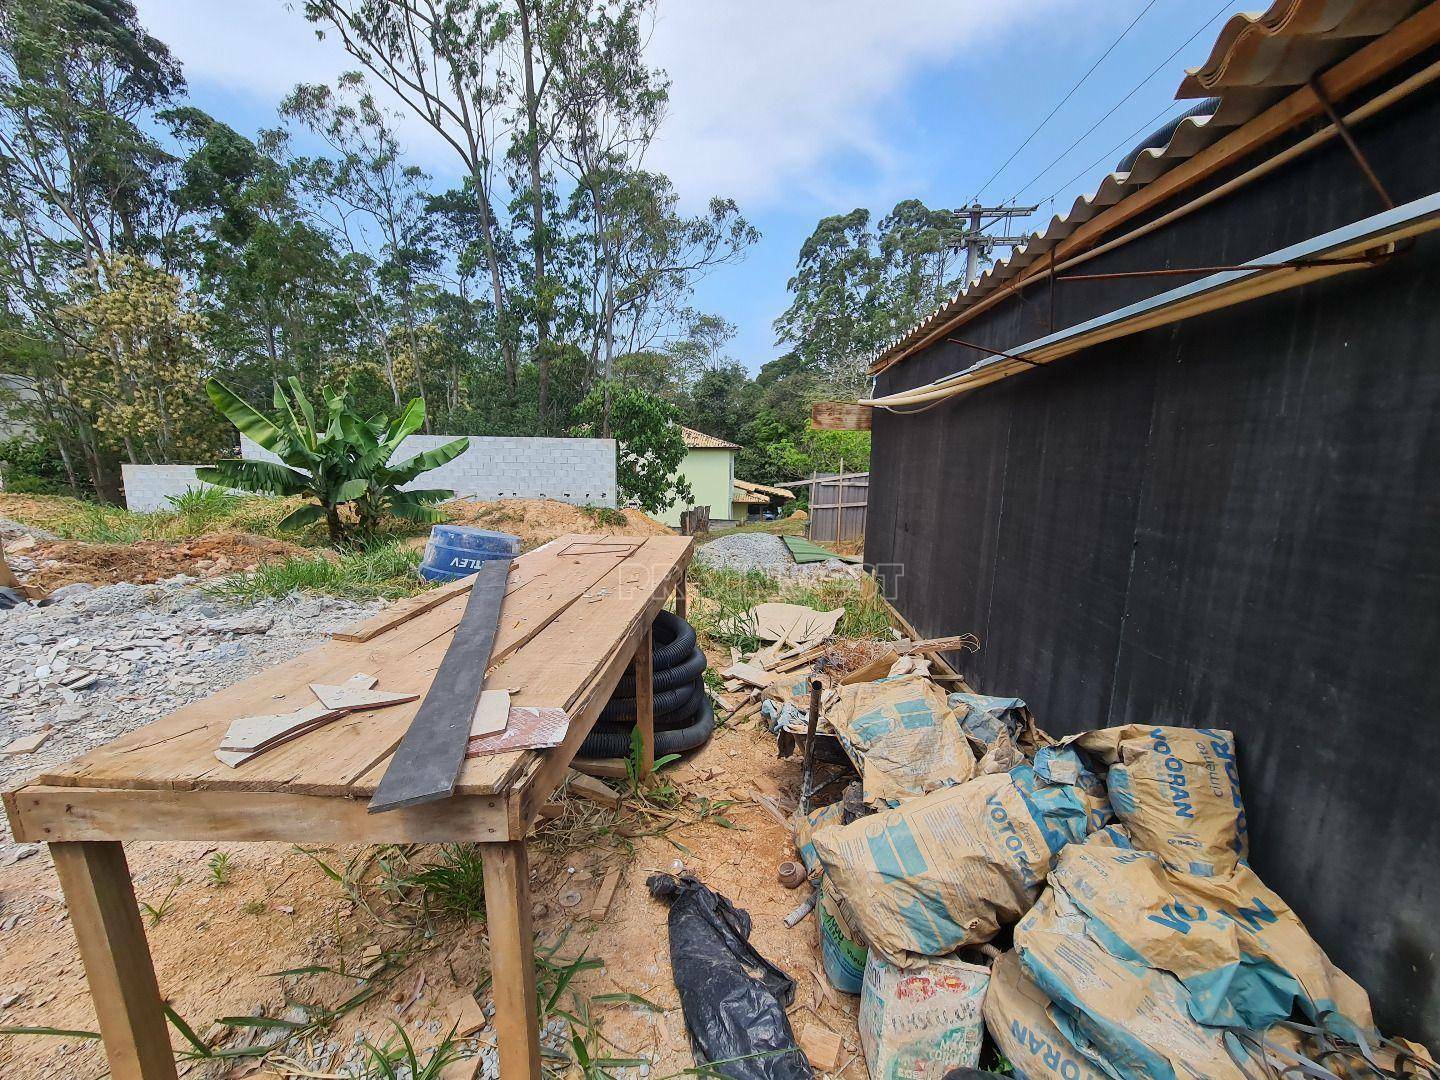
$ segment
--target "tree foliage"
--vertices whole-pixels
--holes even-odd
[[[618,443],[617,480],[621,497],[633,501],[648,513],[657,514],[678,501],[686,504],[695,497],[687,480],[676,471],[688,453],[677,421],[679,413],[673,405],[635,386],[602,384],[593,388],[578,408],[576,434],[597,438],[608,419],[609,430]]]

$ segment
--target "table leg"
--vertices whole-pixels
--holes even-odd
[[[484,844],[482,850],[486,918],[492,971],[492,986],[501,1080],[538,1080],[541,1074],[538,1011],[528,863],[524,840]]]
[[[635,725],[641,734],[641,756],[639,772],[641,779],[648,778],[654,767],[655,736],[653,702],[653,629],[648,629],[635,652],[632,667],[635,689]]]
[[[686,619],[688,610],[687,583],[688,568],[682,571],[675,591],[674,604],[675,614],[682,619]]]
[[[67,902],[70,920],[79,945],[113,1080],[175,1080],[177,1074],[158,986],[121,842],[55,842],[48,845]]]

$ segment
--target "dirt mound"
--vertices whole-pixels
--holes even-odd
[[[582,507],[547,499],[505,499],[483,502],[456,499],[440,507],[452,524],[472,526],[510,533],[521,538],[523,550],[529,550],[558,536],[573,533],[581,534],[668,535],[671,530],[638,510]]]
[[[139,584],[155,582],[182,573],[199,577],[212,577],[256,568],[259,564],[292,555],[308,554],[307,550],[291,543],[245,533],[222,532],[186,540],[168,541],[139,541],[129,544],[97,544],[72,541],[37,542],[33,546],[10,544],[8,550],[34,564],[22,576],[28,587],[49,592],[67,583],[82,582],[99,586],[124,582]],[[26,564],[11,556],[17,572]]]

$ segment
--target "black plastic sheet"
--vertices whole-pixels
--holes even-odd
[[[690,875],[653,874],[646,882],[653,896],[670,906],[668,921],[672,970],[697,1065],[710,1065],[716,1074],[735,1080],[808,1080],[814,1075],[808,1062],[796,1044],[785,1008],[793,1001],[795,986],[787,975],[760,955],[749,942],[751,923],[749,915]]]

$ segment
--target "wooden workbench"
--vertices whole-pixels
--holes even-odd
[[[564,707],[572,719],[564,743],[551,750],[510,752],[467,760],[450,800],[371,815],[365,806],[421,701],[347,716],[231,770],[213,756],[229,723],[240,715],[285,712],[312,702],[309,682],[337,683],[360,671],[376,675],[383,690],[426,692],[469,599],[466,583],[454,583],[398,604],[303,655],[171,714],[3,795],[16,841],[48,843],[63,887],[114,1080],[175,1080],[176,1071],[157,983],[123,851],[124,841],[280,841],[294,843],[484,842],[483,867],[501,1073],[504,1080],[536,1080],[540,1075],[537,1006],[525,837],[628,666],[648,672],[651,622],[673,591],[681,598],[693,541],[685,537],[565,536],[515,560],[502,609],[487,686],[511,689],[513,706]],[[643,715],[637,722],[653,741],[653,727]]]

